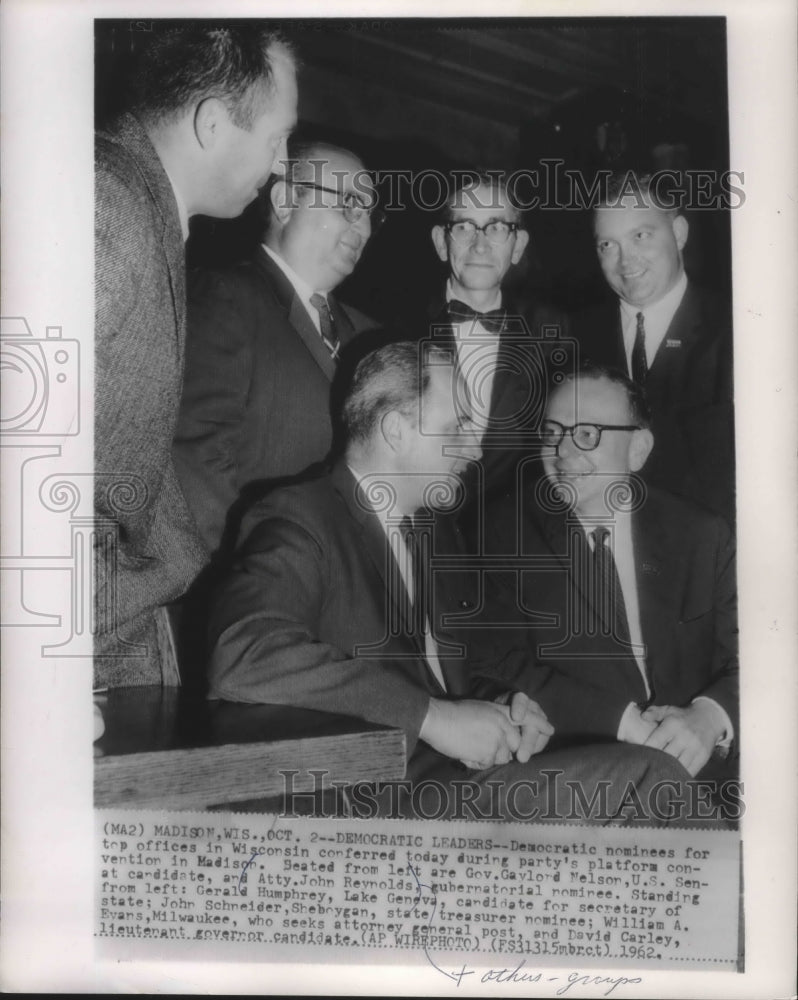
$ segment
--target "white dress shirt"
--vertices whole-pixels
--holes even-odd
[[[184,201],[177,187],[168,171],[164,168],[166,174],[175,197],[182,234],[184,243],[188,239],[189,233],[189,218],[187,209]]]
[[[315,290],[300,276],[274,251],[263,243],[262,247],[267,254],[282,271],[291,284],[297,296],[307,312],[317,331],[321,337],[321,326],[318,310],[310,303],[311,296],[315,294]],[[321,293],[327,299],[326,293]]]
[[[489,419],[500,335],[487,330],[477,319],[451,325],[458,354],[458,362],[469,393],[475,430],[480,443],[486,431]],[[502,296],[499,288],[493,301],[482,312],[502,307]],[[448,281],[445,295],[447,303],[457,297]]]
[[[674,287],[657,302],[652,305],[641,308],[620,300],[620,311],[625,353],[628,372],[631,376],[631,357],[637,329],[637,314],[642,312],[644,319],[646,357],[649,369],[653,364],[656,355],[662,344],[674,315],[680,305],[687,287],[687,277],[683,271]],[[667,350],[679,347],[681,342],[668,340],[663,349]]]

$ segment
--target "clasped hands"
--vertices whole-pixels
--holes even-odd
[[[622,724],[626,733],[624,740],[662,750],[679,760],[693,777],[704,767],[723,734],[724,728],[716,706],[710,700],[698,700],[683,708],[674,706],[652,706],[641,712],[636,705],[628,705]]]
[[[493,702],[476,700],[446,701],[432,698],[419,737],[445,756],[462,761],[469,768],[480,770],[508,763],[514,758],[523,764],[543,749],[554,731],[541,708],[524,693],[515,692]]]

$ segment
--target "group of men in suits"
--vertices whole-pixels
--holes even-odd
[[[728,516],[734,513],[730,329],[683,273],[687,220],[655,202],[644,178],[633,197],[610,190],[593,216],[599,262],[617,301],[601,313],[572,319],[539,304],[515,301],[502,287],[530,240],[522,217],[502,182],[487,174],[454,191],[430,236],[447,273],[440,293],[407,337],[368,335],[377,324],[335,298],[335,289],[355,268],[377,217],[375,190],[359,156],[324,142],[281,145],[295,121],[296,87],[291,50],[275,35],[193,29],[174,32],[149,50],[140,102],[115,133],[98,141],[97,467],[141,484],[141,501],[122,513],[100,496],[97,513],[118,525],[118,544],[98,585],[97,606],[110,608],[96,646],[99,683],[175,682],[174,645],[165,610],[212,563],[211,587],[194,607],[210,614],[210,695],[330,709],[400,726],[407,735],[409,776],[448,788],[467,775],[478,809],[501,783],[497,814],[510,818],[540,811],[543,770],[558,771],[587,789],[614,788],[602,820],[619,818],[629,780],[641,791],[709,771],[737,742],[734,573],[730,531],[695,499]],[[264,235],[254,257],[231,269],[191,275],[185,310],[183,244],[190,214],[236,215],[257,194]],[[505,554],[507,571],[487,572],[480,558]],[[163,70],[164,58],[183,63],[181,87]],[[650,795],[638,818],[663,820]],[[263,185],[282,152],[287,168]],[[621,369],[579,368],[584,359]]]

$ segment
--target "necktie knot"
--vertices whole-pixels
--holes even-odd
[[[478,321],[488,332],[498,333],[503,330],[506,319],[506,310],[502,308],[495,309],[484,312],[479,312],[460,300],[452,299],[447,304],[448,315],[453,323],[460,323]]]

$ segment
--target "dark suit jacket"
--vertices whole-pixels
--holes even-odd
[[[735,479],[732,344],[732,328],[728,309],[715,297],[690,283],[650,369],[645,385],[653,416],[654,449],[642,475],[647,482],[701,503],[733,522]],[[581,358],[627,371],[617,300],[574,317],[574,333],[580,345]]]
[[[185,337],[185,279],[184,246],[175,198],[169,181],[143,128],[133,116],[125,115],[113,131],[96,136],[95,263],[96,320],[95,325],[95,426],[96,512],[100,522],[118,526],[118,546],[97,552],[101,570],[96,596],[99,632],[95,644],[95,681],[101,685],[174,682],[177,676],[163,671],[164,605],[185,592],[207,557],[178,483],[170,453],[182,386]]]
[[[232,571],[217,594],[211,622],[210,696],[235,701],[285,704],[352,715],[405,730],[409,757],[413,754],[430,697],[483,696],[506,689],[493,680],[476,690],[461,644],[440,623],[441,615],[454,612],[473,601],[473,580],[465,573],[435,574],[436,598],[433,616],[447,689],[445,693],[425,662],[421,645],[407,619],[406,592],[379,519],[356,500],[356,483],[348,469],[339,463],[329,476],[274,491],[254,508],[260,520],[238,554]]]
[[[614,738],[628,702],[645,702],[645,687],[635,659],[609,635],[589,634],[578,623],[588,621],[591,597],[574,569],[574,532],[580,531],[575,515],[540,511],[518,518],[507,500],[490,508],[492,554],[529,556],[518,592],[516,576],[508,572],[494,576],[487,587],[505,612],[508,598],[513,602],[513,620],[527,625],[527,638],[532,654],[524,665],[516,652],[509,654],[494,672],[509,684],[514,676],[546,712],[559,738]],[[725,709],[738,733],[736,579],[733,540],[726,522],[702,508],[652,488],[641,506],[631,514],[641,625],[654,704],[684,706],[701,693],[714,699]]]
[[[208,548],[215,552],[225,533],[225,542],[235,543],[239,512],[234,512],[225,528],[229,513],[243,491],[264,492],[278,482],[299,473],[327,456],[332,439],[329,399],[335,365],[301,301],[279,268],[260,247],[254,259],[229,270],[191,273],[189,283],[189,330],[184,391],[175,445],[175,458],[180,479]],[[329,296],[333,317],[342,345],[375,324],[364,315]]]

